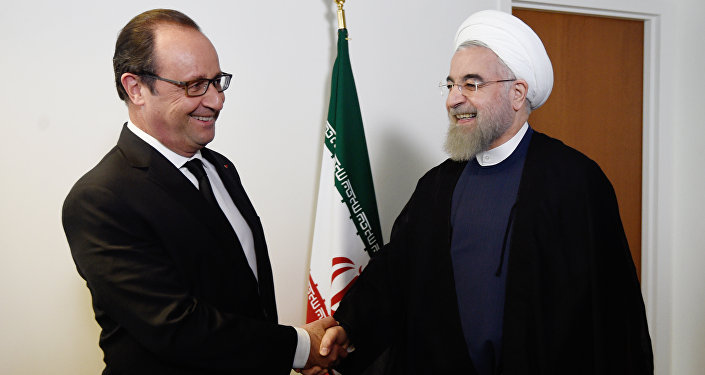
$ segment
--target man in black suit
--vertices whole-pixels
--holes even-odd
[[[106,366],[102,374],[237,374],[247,373],[288,374],[292,367],[328,366],[311,346],[317,348],[324,329],[336,323],[330,318],[300,328],[278,325],[273,280],[262,225],[242,186],[234,164],[220,154],[204,147],[215,137],[215,123],[224,102],[231,75],[221,71],[216,50],[192,19],[177,11],[157,9],[140,14],[130,21],[118,36],[113,63],[118,94],[128,107],[129,117],[116,146],[91,170],[74,185],[63,206],[63,225],[77,269],[91,291],[96,319],[102,329],[100,340]]]

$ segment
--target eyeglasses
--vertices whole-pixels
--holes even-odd
[[[229,86],[233,74],[221,73],[211,79],[204,78],[187,81],[179,81],[168,79],[150,73],[140,74],[146,77],[150,77],[176,85],[185,89],[186,96],[191,97],[196,97],[204,95],[207,91],[210,84],[219,92],[225,91]]]
[[[477,82],[469,81],[462,83],[454,83],[442,82],[438,84],[441,89],[442,95],[448,95],[454,86],[456,86],[461,94],[468,95],[465,93],[470,93],[478,91],[480,87],[481,88],[489,85],[494,83],[509,82],[516,81],[516,79],[505,79],[501,80],[481,82]]]

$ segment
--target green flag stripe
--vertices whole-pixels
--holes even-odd
[[[340,29],[338,33],[338,53],[333,69],[328,119],[325,144],[335,159],[335,185],[347,207],[358,232],[365,245],[365,250],[372,256],[382,245],[381,227],[377,208],[362,119],[348,52],[347,29]]]

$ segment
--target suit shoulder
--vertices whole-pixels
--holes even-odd
[[[118,147],[114,147],[92,168],[76,181],[73,187],[84,185],[109,185],[111,181],[117,180],[119,175],[118,171],[127,164],[122,156]]]
[[[64,209],[74,204],[83,205],[87,198],[94,202],[99,201],[103,201],[110,196],[120,196],[122,192],[131,190],[139,184],[138,179],[139,172],[133,173],[135,169],[124,156],[118,147],[114,147],[92,168],[77,180],[70,190],[64,202]]]

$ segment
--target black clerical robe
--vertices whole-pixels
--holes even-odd
[[[642,296],[622,225],[613,188],[597,164],[579,152],[548,136],[535,132],[529,146],[517,198],[509,254],[500,374],[653,374],[653,358]],[[475,373],[462,333],[450,253],[451,228],[450,215],[452,193],[465,164],[447,160],[421,178],[411,198],[395,222],[390,242],[367,267],[341,303],[334,317],[346,328],[357,349],[341,367],[344,375],[358,372],[385,349],[391,350],[390,373],[407,374]]]

